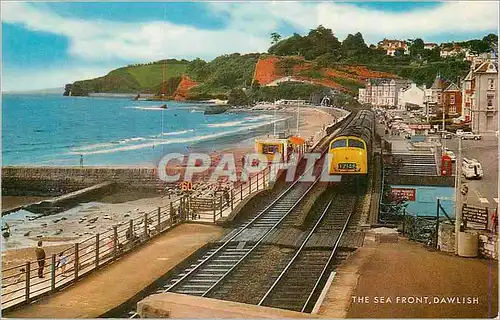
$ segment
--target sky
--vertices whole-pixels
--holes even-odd
[[[481,38],[489,33],[498,33],[498,1],[444,2],[285,2],[278,1],[240,2],[16,2],[1,1],[2,32],[2,91],[29,90],[60,87],[78,80],[103,76],[113,69],[127,64],[153,61],[165,58],[178,58],[193,59],[199,57],[208,61],[222,54],[231,53],[266,52],[270,44],[270,33],[277,32],[286,37],[295,33],[304,34],[321,24],[331,29],[341,41],[350,33],[362,32],[365,42],[374,44],[384,38],[410,39],[420,37],[426,42],[445,42]]]

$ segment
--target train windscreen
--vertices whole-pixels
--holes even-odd
[[[365,149],[364,146],[363,142],[362,142],[358,140],[353,139],[349,139],[348,144],[349,147],[364,149]]]
[[[335,148],[346,147],[347,145],[347,139],[342,139],[334,141],[332,145],[332,149]]]

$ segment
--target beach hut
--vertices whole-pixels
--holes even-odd
[[[272,138],[268,138],[266,139],[255,139],[255,152],[260,154],[264,154],[268,159],[270,161],[276,161],[283,162],[283,160],[289,158],[287,153],[288,149],[288,139]]]
[[[255,142],[255,149],[256,153],[263,154],[267,157],[269,161],[287,162],[290,160],[292,153],[296,153],[301,154],[304,152],[305,144],[305,139],[301,137],[297,136],[291,136],[286,138],[278,138],[256,139]]]

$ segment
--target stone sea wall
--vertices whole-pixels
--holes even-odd
[[[91,167],[17,167],[6,167],[2,168],[2,189],[3,195],[57,195],[73,191],[100,183],[109,181],[134,186],[141,186],[156,187],[159,182],[155,168],[113,168]]]

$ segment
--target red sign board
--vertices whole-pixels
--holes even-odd
[[[411,123],[413,124],[409,124],[409,128],[415,130],[424,130],[432,128],[430,124],[425,124]]]
[[[405,199],[409,201],[415,201],[416,199],[416,190],[411,188],[392,188],[391,191],[393,197],[400,199]]]

